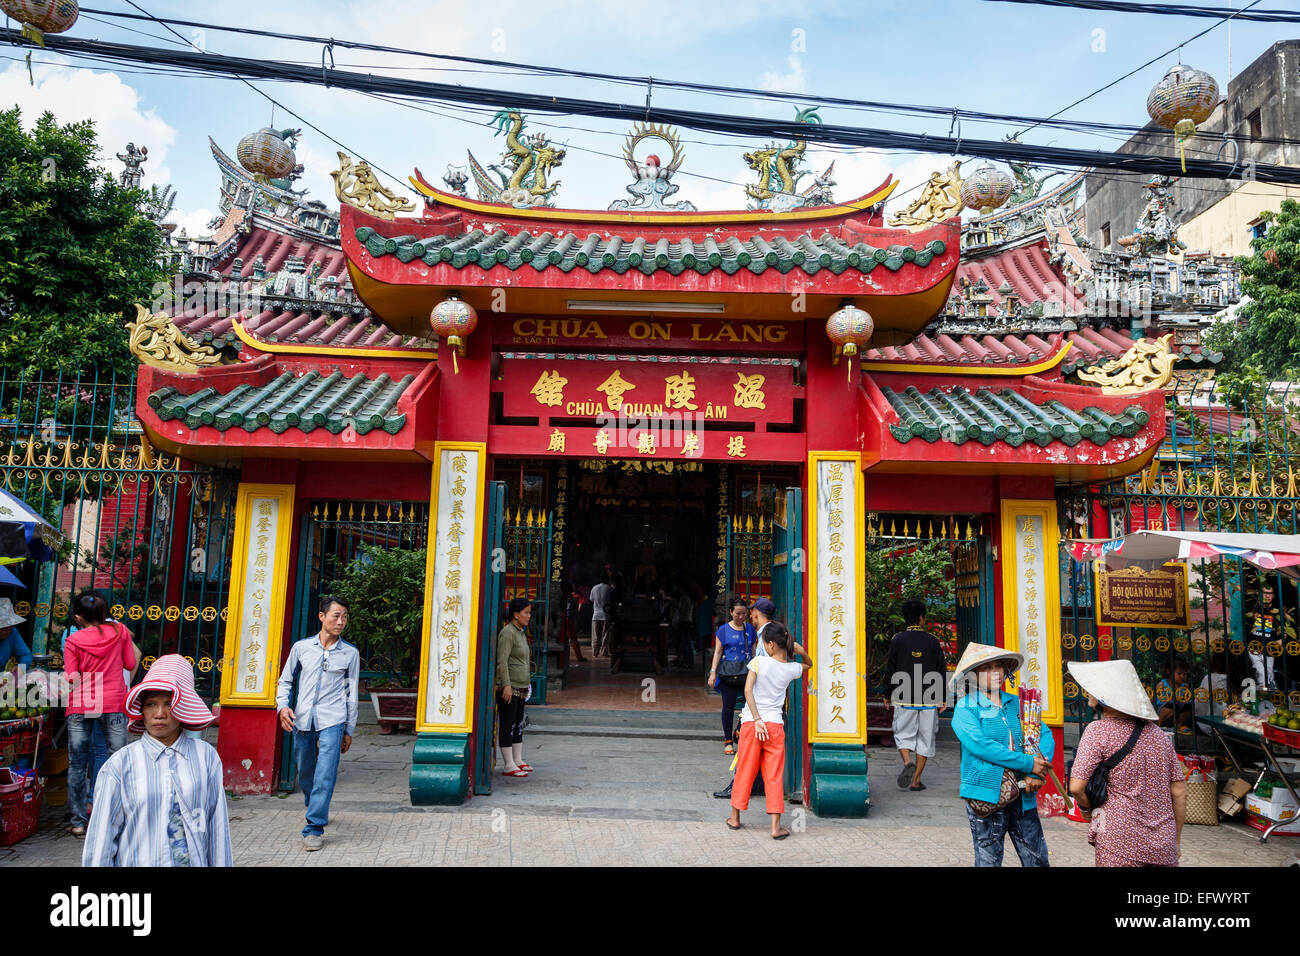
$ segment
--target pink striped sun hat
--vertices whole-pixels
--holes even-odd
[[[144,726],[140,698],[142,694],[151,691],[162,691],[170,693],[172,712],[184,728],[192,730],[202,730],[211,724],[216,718],[196,692],[194,684],[193,667],[185,657],[177,654],[167,654],[156,659],[141,681],[129,691],[125,705],[125,712],[131,720],[128,729],[134,733],[144,733]]]

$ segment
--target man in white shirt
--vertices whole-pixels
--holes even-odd
[[[590,595],[593,607],[592,630],[592,657],[606,656],[609,650],[612,622],[613,590],[609,582],[608,572],[602,572],[599,583],[591,591]]]

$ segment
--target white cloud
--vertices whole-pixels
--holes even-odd
[[[5,108],[20,106],[24,126],[29,130],[44,111],[50,111],[62,125],[90,119],[94,121],[100,150],[99,163],[115,175],[123,168],[114,155],[131,142],[148,149],[149,155],[144,167],[146,182],[167,182],[171,171],[164,165],[169,151],[176,140],[176,130],[152,110],[141,110],[139,93],[115,74],[77,68],[71,69],[37,65],[35,86],[29,82],[26,66],[14,63],[0,74],[0,104]]]
[[[212,234],[214,230],[208,224],[216,215],[215,211],[207,208],[200,208],[190,211],[186,211],[179,209],[173,209],[172,213],[166,217],[167,221],[177,224],[177,233],[183,229],[187,236],[192,237]]]
[[[771,71],[765,72],[760,85],[762,89],[769,91],[798,93],[807,92],[806,77],[801,57],[791,54],[786,58],[790,72],[783,74]]]

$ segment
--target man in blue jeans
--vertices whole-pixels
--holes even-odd
[[[322,627],[317,636],[294,643],[277,685],[277,706],[281,728],[293,734],[298,776],[306,806],[306,824],[302,832],[306,852],[321,850],[341,754],[350,748],[358,716],[359,652],[340,637],[348,622],[348,605],[340,598],[328,595],[321,597],[318,615]],[[288,705],[294,675],[298,677],[297,711]]]

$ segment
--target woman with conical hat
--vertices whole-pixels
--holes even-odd
[[[1048,848],[1037,812],[1035,792],[1042,785],[1054,751],[1054,739],[1049,729],[1041,729],[1039,753],[1024,752],[1018,697],[1003,690],[1007,678],[1024,664],[1023,655],[1000,647],[972,642],[966,647],[951,681],[958,699],[953,714],[952,727],[962,746],[960,795],[967,800],[967,810],[974,846],[976,867],[999,867],[1002,863],[1006,836],[1010,837],[1022,866],[1048,867]]]
[[[1067,667],[1072,678],[1088,696],[1090,705],[1102,709],[1102,717],[1089,724],[1083,731],[1071,769],[1070,792],[1085,810],[1089,809],[1085,794],[1087,782],[1098,765],[1120,751],[1138,731],[1129,753],[1109,770],[1106,804],[1091,815],[1089,842],[1094,845],[1096,866],[1177,866],[1185,810],[1186,790],[1183,770],[1170,739],[1157,725],[1158,716],[1131,661],[1122,659],[1102,662],[1071,662]]]

